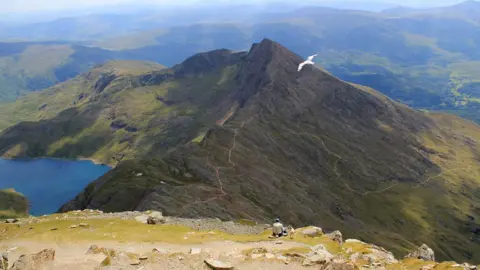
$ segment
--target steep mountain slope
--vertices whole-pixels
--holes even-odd
[[[479,217],[480,213],[480,162],[480,128],[473,123],[448,115],[426,114],[397,103],[366,87],[349,84],[310,66],[298,73],[296,69],[302,58],[276,43],[267,39],[253,46],[247,56],[239,62],[231,81],[230,94],[225,96],[219,109],[223,114],[203,137],[174,149],[161,159],[151,157],[122,162],[114,169],[90,185],[72,201],[62,207],[61,211],[89,208],[97,208],[106,211],[157,209],[167,214],[191,217],[206,216],[229,220],[240,218],[267,221],[276,216],[295,225],[316,224],[324,228],[338,228],[347,235],[377,243],[402,253],[416,244],[424,242],[433,247],[440,259],[480,261]]]
[[[15,121],[25,121],[10,127],[0,133],[0,155],[10,157],[37,157],[42,156],[78,158],[83,157],[114,165],[118,161],[124,158],[130,159],[139,154],[157,156],[181,143],[186,143],[202,134],[205,126],[217,119],[218,102],[227,94],[231,86],[231,75],[235,74],[236,64],[245,53],[235,53],[225,50],[220,50],[197,55],[170,69],[163,69],[160,65],[138,62],[115,62],[100,66],[69,81],[37,94],[23,98],[16,103],[0,106],[5,127],[12,123],[8,121],[11,116]]]

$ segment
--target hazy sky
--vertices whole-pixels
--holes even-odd
[[[27,12],[48,11],[68,9],[77,9],[110,5],[134,3],[148,4],[151,3],[164,5],[181,4],[192,4],[198,2],[206,3],[217,2],[228,2],[243,3],[247,2],[251,3],[260,1],[249,0],[245,1],[237,0],[168,0],[99,0],[1,0],[1,5],[2,13],[11,12]],[[348,1],[353,2],[359,2],[363,1],[370,2],[384,2],[410,6],[432,6],[447,5],[460,2],[462,0],[338,0],[344,2]],[[311,0],[307,2],[316,2],[320,3],[323,1],[331,2],[335,0]],[[263,1],[279,1],[277,0],[260,0]]]

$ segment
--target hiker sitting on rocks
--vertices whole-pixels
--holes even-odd
[[[279,222],[281,221],[277,218],[275,221],[274,225],[273,223],[272,232],[273,236],[278,237],[280,237],[284,235],[285,231],[285,229],[282,223]]]

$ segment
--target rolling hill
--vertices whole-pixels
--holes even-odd
[[[61,211],[90,208],[112,211],[156,209],[168,215],[192,217],[204,216],[232,220],[243,218],[259,221],[267,221],[276,216],[293,225],[316,224],[322,227],[339,229],[347,235],[377,243],[403,255],[408,249],[425,242],[434,249],[439,259],[478,262],[480,251],[479,227],[480,201],[478,187],[480,179],[480,128],[476,124],[451,115],[420,112],[392,100],[367,87],[345,82],[309,65],[300,73],[296,69],[302,58],[275,42],[266,39],[258,44],[254,44],[248,53],[219,50],[196,55],[171,68],[163,69],[148,65],[140,70],[141,64],[129,71],[130,64],[101,66],[70,81],[44,92],[56,91],[57,101],[52,100],[40,109],[59,107],[38,121],[22,122],[6,129],[0,135],[0,148],[3,156],[17,157],[30,156],[85,157],[116,165],[114,169],[90,185],[72,201],[62,207]],[[75,84],[84,85],[75,90]]]
[[[162,60],[162,54],[157,55],[152,53],[149,49],[130,51],[114,51],[93,47],[89,47],[62,42],[12,42],[8,43],[0,43],[0,103],[11,102],[22,96],[31,92],[39,91],[52,86],[58,83],[66,81],[75,77],[80,74],[89,70],[96,65],[104,63],[111,60],[138,60],[151,61]],[[170,51],[165,54],[170,54]]]
[[[64,81],[74,77],[80,73],[88,70],[94,65],[115,57],[115,53],[96,48],[91,48],[73,45],[65,43],[52,43],[0,43],[0,102],[13,101],[20,96],[29,92],[43,89]]]

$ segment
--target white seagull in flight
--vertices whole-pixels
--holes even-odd
[[[309,64],[314,65],[313,58],[317,56],[317,54],[315,54],[313,55],[308,57],[306,61],[305,61],[300,64],[299,63],[298,70],[298,71],[302,71],[300,70],[304,67],[302,66]]]

